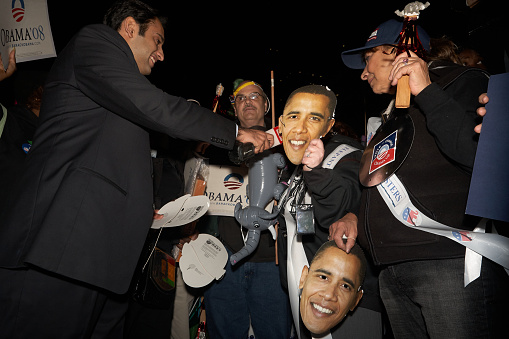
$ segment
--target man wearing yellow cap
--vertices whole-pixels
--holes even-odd
[[[205,292],[205,305],[207,316],[207,327],[211,338],[247,338],[250,324],[256,337],[277,339],[284,338],[290,338],[291,324],[290,308],[287,294],[282,287],[279,274],[279,268],[275,264],[275,243],[269,231],[262,231],[257,249],[250,255],[232,267],[228,261],[225,276],[219,281],[213,282]],[[265,115],[269,110],[270,103],[261,86],[253,81],[241,81],[235,88],[231,100],[239,126],[246,129],[266,130]],[[244,245],[240,224],[232,217],[222,216],[217,219],[219,236],[230,255],[239,251]],[[218,158],[211,154],[209,161],[213,162]],[[232,165],[223,161],[222,165]],[[210,147],[208,153],[214,150]]]

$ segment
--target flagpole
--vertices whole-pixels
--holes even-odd
[[[275,104],[274,85],[274,72],[275,71],[271,70],[271,89],[272,113],[272,128],[276,127],[275,126]]]

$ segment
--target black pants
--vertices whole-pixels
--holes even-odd
[[[36,268],[6,269],[0,268],[0,339],[49,338],[53,339],[64,338],[111,338],[122,339],[123,333],[124,317],[127,307],[127,297],[117,295],[107,291]]]
[[[464,257],[455,259],[445,259],[412,261],[390,265],[382,270],[379,276],[380,291],[390,322],[395,338],[485,338],[507,338],[507,306],[509,302],[509,277],[502,267],[486,258],[482,259],[481,276],[464,288]]]

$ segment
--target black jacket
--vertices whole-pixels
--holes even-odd
[[[318,249],[323,243],[327,242],[329,226],[349,212],[357,213],[361,195],[361,186],[358,179],[359,166],[362,155],[362,146],[353,139],[340,135],[335,135],[325,146],[325,157],[343,143],[360,149],[343,157],[333,169],[316,168],[311,171],[303,172],[304,182],[308,191],[311,195],[315,220],[315,234],[302,236],[302,241],[308,262],[310,262]],[[280,213],[278,235],[278,253],[281,277],[283,286],[287,286],[286,270],[287,248],[286,224],[283,215]]]
[[[311,196],[314,209],[315,220],[318,224],[315,235],[303,238],[303,243],[309,263],[317,250],[323,243],[328,241],[329,228],[332,223],[340,219],[349,212],[357,214],[359,207],[362,187],[359,182],[358,177],[359,166],[362,155],[362,146],[354,140],[348,137],[340,135],[336,135],[331,138],[325,146],[325,158],[341,144],[347,144],[360,149],[343,157],[332,170],[321,168],[317,168],[311,171],[303,171],[304,179],[307,189]]]
[[[29,263],[55,273],[118,293],[126,293],[153,217],[152,174],[148,128],[177,138],[200,140],[225,148],[233,147],[237,127],[234,123],[183,99],[169,95],[154,86],[140,73],[130,47],[118,32],[104,25],[91,25],[82,29],[58,56],[46,82],[40,116],[40,123],[26,161],[25,184],[7,220],[3,220],[0,229],[0,267],[19,267]]]
[[[338,135],[332,137],[325,145],[325,158],[341,144],[346,144],[360,149],[344,156],[332,169],[317,168],[303,173],[304,181],[307,189],[310,194],[314,208],[315,226],[315,234],[302,236],[302,240],[307,259],[310,264],[314,255],[322,244],[328,241],[329,228],[332,223],[340,219],[349,212],[358,213],[362,187],[359,182],[358,175],[363,146],[356,141],[346,136]],[[368,271],[363,285],[364,295],[358,306],[379,312],[383,311],[378,292],[378,283],[377,274],[371,265],[368,265]],[[280,214],[278,237],[278,253],[281,279],[283,286],[287,289],[287,232],[284,217]],[[301,338],[312,338],[301,322]],[[332,330],[333,337],[337,327]]]
[[[487,90],[488,76],[481,70],[462,67],[451,63],[435,62],[430,65],[430,76],[433,83],[426,88],[415,98],[415,103],[407,110],[415,125],[415,135],[411,150],[396,174],[405,186],[414,205],[423,213],[434,220],[452,227],[472,230],[478,222],[478,218],[466,216],[465,209],[477,142],[477,136],[474,130],[477,120],[476,110],[479,105],[477,101],[479,95]],[[394,218],[375,187],[364,190],[358,227],[359,235],[358,240],[363,247],[369,250],[376,264],[388,264],[414,260],[463,257],[465,252],[464,247],[444,237],[406,227]]]
[[[6,121],[2,135],[0,139],[0,221],[7,211],[8,204],[17,189],[17,185],[23,185],[20,182],[24,162],[28,151],[31,145],[38,122],[38,118],[34,113],[24,106],[18,105],[9,108]]]

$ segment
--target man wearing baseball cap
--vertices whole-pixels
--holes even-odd
[[[341,57],[348,68],[362,69],[361,79],[368,82],[374,93],[395,95],[397,82],[405,75],[409,75],[409,86],[413,99],[409,108],[394,110],[392,101],[384,114],[389,121],[395,116],[409,116],[415,131],[413,140],[397,140],[401,143],[411,143],[409,153],[395,173],[420,213],[440,223],[459,229],[473,230],[479,222],[478,218],[464,215],[471,174],[477,146],[477,139],[474,131],[478,96],[487,90],[488,74],[477,69],[468,68],[443,60],[425,60],[413,52],[397,54],[398,39],[404,23],[391,19],[378,26],[369,36],[364,46],[343,52]],[[508,301],[509,278],[501,266],[483,257],[479,278],[464,282],[466,248],[447,238],[410,227],[394,217],[377,188],[371,186],[363,191],[358,228],[358,241],[363,248],[369,251],[375,264],[382,268],[379,278],[380,293],[396,338],[498,338],[502,335],[503,307]],[[435,51],[428,35],[418,26],[417,34],[427,54]]]
[[[283,338],[289,338],[291,333],[291,321],[290,306],[287,293],[282,287],[278,267],[275,263],[276,254],[275,249],[275,243],[269,231],[261,232],[259,244],[250,255],[233,266],[228,262],[226,268],[226,273],[223,278],[210,284],[204,292],[208,334],[213,338],[247,338],[251,324],[252,330],[257,337],[278,339]],[[234,90],[230,98],[238,125],[242,128],[259,130],[264,131],[268,129],[264,118],[270,107],[270,102],[262,88],[256,81],[238,79],[234,83]],[[245,245],[240,225],[234,217],[228,216],[212,216],[207,219],[209,225],[217,224],[217,235],[228,251],[229,257],[242,249]],[[219,148],[207,148],[205,156],[210,158],[211,165],[231,166],[233,165]]]

